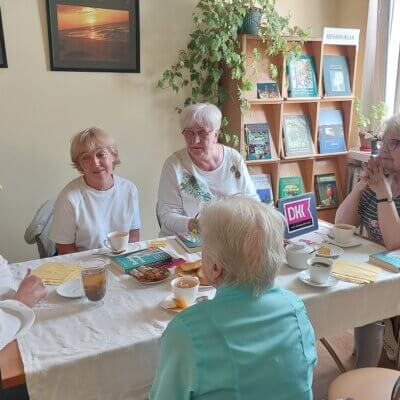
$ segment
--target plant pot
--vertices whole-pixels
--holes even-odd
[[[262,14],[261,10],[257,8],[250,8],[243,21],[242,27],[240,28],[239,33],[244,34],[258,35]]]
[[[366,139],[362,133],[359,133],[360,143],[359,151],[371,151],[371,139]]]

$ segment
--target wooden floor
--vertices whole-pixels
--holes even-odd
[[[339,375],[339,371],[331,357],[319,341],[317,346],[318,354],[318,365],[314,372],[314,385],[313,383],[314,400],[327,400],[327,395],[329,383]],[[340,336],[327,338],[329,342],[332,346],[347,370],[352,369],[353,368],[354,358],[352,355],[353,349],[353,331],[349,331]],[[395,363],[387,359],[385,352],[383,352],[379,365],[380,367],[391,368],[395,368]]]

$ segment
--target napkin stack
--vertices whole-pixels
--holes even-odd
[[[78,266],[71,264],[56,262],[49,262],[41,265],[32,271],[32,274],[42,279],[43,283],[46,285],[52,285],[56,286],[61,284],[78,276],[80,271]]]
[[[334,262],[332,272],[335,277],[341,280],[353,283],[364,284],[373,282],[377,280],[379,276],[381,269],[372,265],[364,264],[353,263],[345,260],[344,260]]]

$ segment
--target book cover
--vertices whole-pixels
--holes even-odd
[[[285,115],[283,121],[284,148],[286,156],[295,156],[312,154],[313,152],[312,142],[308,118],[303,115]]]
[[[332,109],[321,109],[319,113],[318,139],[319,145],[319,150],[321,154],[328,153],[342,152],[346,151],[345,139],[344,138],[343,121],[342,114],[340,110]]]
[[[260,99],[275,99],[280,98],[280,94],[278,84],[275,82],[267,82],[265,83],[257,83],[257,98]]]
[[[262,202],[266,204],[272,204],[274,203],[273,192],[272,190],[270,174],[253,174],[255,175],[250,175],[256,189],[258,195],[261,201]]]
[[[279,180],[279,197],[280,199],[285,198],[296,196],[303,194],[303,187],[302,178],[299,176],[294,176],[292,177],[281,177]]]
[[[287,65],[289,89],[288,89],[289,97],[317,97],[318,95],[317,83],[315,71],[315,66],[313,57],[309,55],[303,54],[299,56],[291,58]]]
[[[189,232],[185,232],[187,233],[177,233],[176,236],[176,241],[184,248],[186,252],[191,253],[197,252],[201,251],[201,244],[202,246],[201,236],[198,234],[193,234]]]
[[[155,266],[164,264],[168,263],[172,260],[172,256],[166,252],[161,249],[157,248],[149,248],[133,252],[122,255],[109,257],[115,266],[125,273],[131,270],[140,266]]]
[[[325,94],[327,96],[350,96],[352,93],[350,84],[348,64],[345,56],[337,55],[323,55],[323,79]]]
[[[270,138],[270,132],[268,123],[259,123],[257,124],[245,124],[244,127],[245,134],[248,151],[247,154],[247,160],[271,159],[272,155],[271,153]]]
[[[393,251],[385,251],[377,253],[371,254],[369,257],[369,263],[370,263],[388,270],[395,272],[400,272],[400,250],[395,250]]]
[[[285,238],[289,239],[318,229],[318,220],[314,193],[307,193],[299,196],[278,200],[278,209],[284,216],[286,223],[285,234]]]
[[[337,207],[339,204],[339,199],[338,194],[335,174],[331,173],[332,174],[323,174],[315,176],[315,192],[317,196],[317,202],[318,206],[323,207]]]

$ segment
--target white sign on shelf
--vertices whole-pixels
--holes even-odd
[[[358,46],[359,40],[359,35],[360,31],[359,29],[339,28],[328,27],[324,27],[323,36],[323,44],[350,45],[354,45]]]

